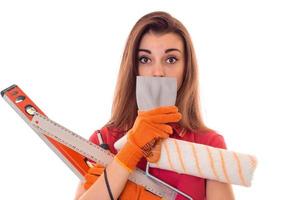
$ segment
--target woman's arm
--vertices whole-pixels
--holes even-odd
[[[206,188],[206,192],[207,200],[235,200],[232,188],[230,184],[223,183],[216,181],[211,180],[207,180]]]
[[[119,162],[114,159],[113,162],[108,165],[106,169],[108,181],[109,181],[110,188],[113,195],[114,199],[117,199],[123,190],[124,187],[127,181],[130,172],[120,165]],[[104,176],[104,172],[88,190],[84,190],[83,184],[80,184],[77,190],[75,199],[78,200],[88,200],[97,199],[106,200],[110,200],[110,197],[105,183]]]
[[[147,111],[138,111],[138,115],[133,126],[126,135],[128,135],[126,143],[113,159],[113,162],[106,167],[107,176],[112,194],[115,200],[119,197],[125,186],[130,173],[133,171],[138,163],[144,155],[148,155],[152,148],[156,143],[155,141],[164,138],[168,138],[171,133],[172,135],[172,127],[165,123],[177,122],[182,118],[176,106],[163,106]],[[93,199],[110,200],[108,189],[106,185],[103,173],[90,187],[86,192],[79,196],[78,200],[89,200]],[[79,186],[77,194],[83,193]]]

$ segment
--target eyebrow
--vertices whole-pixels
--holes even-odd
[[[166,53],[173,51],[177,51],[181,53],[181,51],[179,49],[175,48],[172,48],[165,50],[165,54]],[[151,51],[147,49],[138,49],[138,51],[141,51],[151,54]]]

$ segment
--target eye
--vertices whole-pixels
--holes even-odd
[[[140,57],[139,58],[139,62],[143,64],[146,64],[152,61],[147,57],[143,56],[142,56]]]
[[[178,59],[175,57],[170,57],[168,58],[167,59],[167,63],[172,64],[174,64]]]

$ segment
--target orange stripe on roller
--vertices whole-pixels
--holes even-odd
[[[224,158],[223,153],[220,149],[219,151],[222,164],[222,167],[225,178],[227,182],[227,183],[231,183],[231,182],[228,175],[226,167],[226,164]]]
[[[210,151],[208,147],[206,147],[206,151],[207,150],[210,162],[211,168],[213,172],[213,174],[214,174],[216,179],[219,180],[220,179],[216,171],[213,159]]]
[[[234,151],[233,153],[234,157],[236,160],[238,167],[238,171],[241,182],[243,185],[247,185],[244,178],[241,165],[240,160],[238,156]]]
[[[203,177],[203,173],[200,167],[200,165],[196,151],[193,143],[190,143],[190,144],[192,148],[193,153],[193,157],[194,157],[197,169],[200,177]]]
[[[167,143],[165,142],[163,142],[163,144],[165,148],[167,153],[167,157],[169,165],[170,168],[173,169],[174,172],[175,170],[173,166],[171,161],[170,154]]]
[[[178,154],[181,166],[184,172],[186,172],[186,171],[183,160],[181,151],[180,150],[180,149],[176,140],[174,140],[175,146],[176,146],[176,150]]]

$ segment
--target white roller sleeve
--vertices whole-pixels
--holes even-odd
[[[150,163],[151,167],[169,170],[179,173],[187,174],[207,179],[217,180],[217,181],[250,187],[252,179],[257,163],[256,159],[253,155],[244,154],[200,144],[170,138],[163,140],[160,160],[156,163]],[[114,146],[118,151],[125,144],[127,137],[125,136],[117,141]]]

